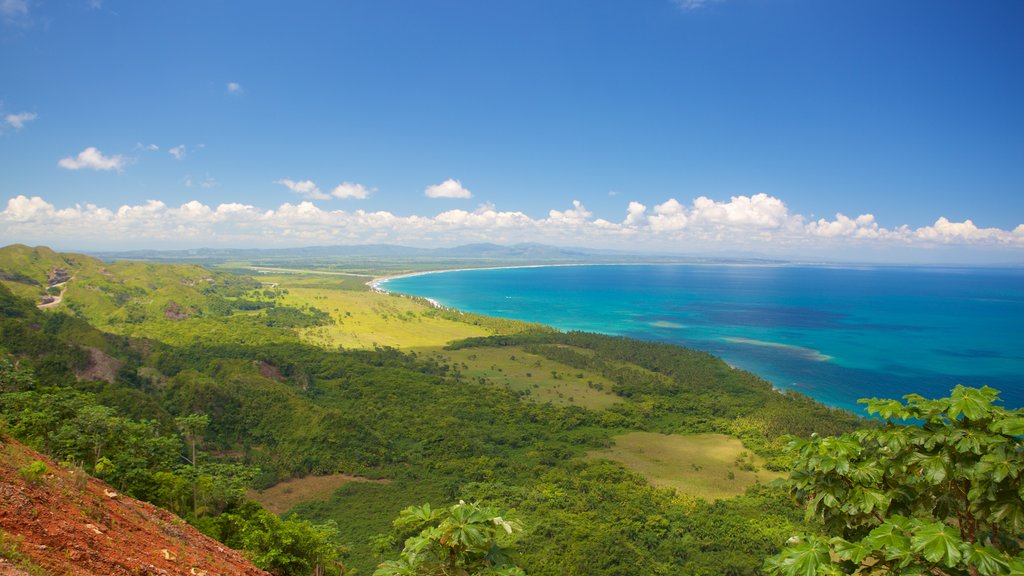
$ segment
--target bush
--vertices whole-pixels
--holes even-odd
[[[28,483],[34,485],[40,484],[44,475],[48,472],[47,466],[42,461],[36,460],[31,463],[19,469],[19,475]]]

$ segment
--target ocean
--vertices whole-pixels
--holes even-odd
[[[1007,407],[1024,407],[1024,269],[889,267],[837,267],[782,265],[679,265],[611,265],[534,267],[453,271],[395,278],[381,285],[385,290],[430,298],[445,306],[481,314],[541,323],[563,330],[581,330],[671,343],[710,352],[732,365],[756,373],[779,388],[797,390],[824,403],[864,414],[857,400],[866,397],[899,398],[912,392],[928,397],[945,397],[956,384],[996,387]]]

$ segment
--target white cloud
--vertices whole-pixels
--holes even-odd
[[[126,162],[122,155],[105,156],[95,147],[87,147],[75,157],[69,157],[59,160],[58,165],[63,168],[71,170],[77,170],[86,168],[94,170],[107,171],[111,170],[122,171]]]
[[[169,148],[168,153],[172,156],[177,160],[180,160],[186,156],[187,150],[186,146],[183,144]]]
[[[55,212],[54,206],[37,196],[30,198],[20,195],[10,199],[9,198],[7,208],[1,213],[6,221],[13,222],[27,222],[38,219],[41,220],[52,216]]]
[[[244,91],[243,87],[239,83],[235,82],[227,82],[226,87],[228,93],[233,94],[242,94]]]
[[[777,228],[785,224],[788,219],[788,210],[780,199],[761,193],[749,197],[745,196],[732,197],[729,202],[717,202],[703,196],[699,197],[693,202],[692,219],[714,225],[748,225],[766,228]]]
[[[313,181],[309,180],[294,181],[289,179],[281,179],[274,182],[283,185],[293,192],[300,194],[309,199],[318,200],[324,200],[331,199],[329,195],[322,192]]]
[[[23,113],[11,114],[4,115],[4,122],[9,126],[17,130],[19,130],[26,124],[37,119],[37,114],[29,112],[21,112]]]
[[[331,191],[330,195],[336,198],[345,199],[366,199],[372,191],[361,184],[348,182],[343,182],[337,186]]]
[[[641,226],[646,223],[647,219],[646,213],[647,207],[639,202],[631,201],[627,208],[627,216],[623,224],[628,227],[636,227]]]
[[[449,179],[440,184],[428,186],[424,191],[425,195],[430,198],[456,198],[465,199],[472,198],[471,191],[462,186],[460,180]]]
[[[573,208],[565,211],[559,211],[553,209],[549,211],[549,221],[558,223],[581,224],[590,218],[593,214],[578,200],[573,200]]]
[[[977,227],[970,219],[957,223],[941,217],[932,225],[914,229],[907,226],[882,227],[871,214],[809,221],[802,215],[790,213],[781,200],[766,196],[739,196],[720,202],[701,197],[686,205],[673,198],[649,208],[638,202],[629,202],[623,222],[612,222],[596,217],[578,200],[565,210],[550,209],[546,217],[532,217],[520,211],[503,211],[488,203],[471,210],[453,209],[433,215],[400,215],[385,211],[325,210],[307,199],[268,209],[240,203],[209,205],[196,199],[174,207],[157,200],[110,208],[87,204],[58,208],[42,198],[21,196],[9,198],[0,214],[0,243],[33,241],[50,244],[58,237],[65,243],[94,249],[98,238],[112,249],[126,244],[169,248],[187,245],[265,246],[383,242],[419,246],[449,245],[481,241],[512,243],[525,241],[622,248],[627,240],[631,249],[683,250],[687,252],[741,249],[756,252],[823,254],[822,250],[856,247],[886,254],[891,249],[927,248],[929,253],[954,247],[1024,252],[1024,223],[1010,230]],[[308,198],[322,193],[312,181],[280,180],[280,184]]]
[[[689,218],[685,207],[675,199],[671,198],[665,202],[654,207],[654,215],[647,218],[649,224],[652,230],[656,232],[675,231],[684,229],[689,224]]]
[[[879,238],[885,236],[893,237],[895,233],[882,229],[871,214],[864,214],[852,219],[841,213],[837,213],[834,222],[823,219],[807,224],[806,230],[810,234],[828,238],[843,237],[872,238]]]
[[[158,145],[154,144],[144,144],[141,142],[137,142],[134,149],[138,150],[151,151],[149,152],[157,151],[160,149]]]
[[[996,228],[979,228],[969,219],[962,222],[952,222],[944,217],[940,217],[932,226],[919,228],[912,233],[915,239],[947,244],[952,243],[978,243],[987,244],[1018,243],[1024,241],[1024,225],[1020,225],[1011,232]]]

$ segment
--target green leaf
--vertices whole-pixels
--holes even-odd
[[[922,554],[928,561],[942,564],[948,567],[954,567],[962,557],[960,549],[962,542],[957,530],[940,522],[923,524],[911,538],[911,546],[914,551]]]
[[[993,576],[1004,573],[1010,569],[1006,557],[994,547],[975,544],[968,550],[967,559],[968,564],[976,567],[982,576]]]
[[[1024,416],[1015,416],[998,419],[989,426],[990,431],[1011,436],[1020,436],[1024,435]]]
[[[768,565],[778,573],[784,576],[817,576],[820,568],[831,566],[827,544],[814,538],[788,546],[778,555],[769,560]]]
[[[888,557],[890,550],[900,550],[908,548],[910,544],[910,539],[903,534],[905,528],[896,525],[895,519],[900,517],[892,517],[889,520],[872,530],[867,537],[862,540],[865,545],[875,549],[886,549]]]
[[[996,390],[986,387],[978,389],[957,385],[952,392],[950,399],[949,417],[955,419],[961,415],[970,420],[978,420],[986,417],[991,413],[993,401],[997,398]]]
[[[872,554],[875,550],[861,542],[850,542],[842,538],[837,537],[829,540],[837,556],[841,559],[851,561],[857,564],[861,564],[863,560]]]
[[[903,419],[906,417],[904,413],[904,406],[899,400],[871,398],[858,399],[858,403],[862,403],[867,405],[867,410],[869,414],[878,414],[881,418],[888,419],[894,418],[899,419]]]

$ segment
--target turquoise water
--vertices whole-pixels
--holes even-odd
[[[444,272],[392,279],[383,285],[386,290],[432,298],[443,305],[482,314],[543,323],[564,330],[582,330],[673,343],[711,352],[733,365],[757,373],[780,388],[795,389],[828,404],[861,411],[855,400],[865,397],[898,397],[913,392],[929,397],[945,396],[957,383],[998,388],[1007,406],[1024,407],[1024,270],[890,267],[862,268],[732,265],[618,265],[497,269]]]

